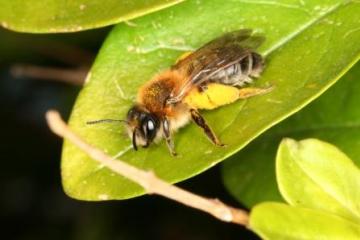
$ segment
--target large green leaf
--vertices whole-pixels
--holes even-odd
[[[360,31],[356,31],[358,26],[360,3],[345,1],[307,1],[303,5],[296,1],[268,2],[261,2],[238,0],[227,1],[213,0],[201,1],[191,0],[160,12],[135,20],[136,28],[121,24],[115,28],[106,41],[91,71],[87,83],[78,98],[70,120],[71,127],[91,143],[110,154],[141,168],[154,170],[160,177],[170,182],[176,182],[193,176],[211,167],[236,152],[265,130],[299,109],[326,90],[332,84],[358,59],[360,50]],[[267,56],[267,67],[262,77],[256,83],[262,86],[271,84],[276,87],[271,93],[204,113],[205,117],[224,143],[229,145],[225,148],[214,147],[206,138],[200,129],[193,125],[185,127],[175,137],[176,149],[180,156],[171,157],[164,143],[136,152],[130,149],[130,140],[122,133],[124,128],[120,125],[98,125],[86,126],[85,121],[106,118],[124,118],[135,97],[138,87],[158,72],[170,66],[182,51],[195,48],[223,33],[240,28],[253,28],[265,35],[268,39],[259,51]],[[65,191],[72,197],[89,200],[122,199],[139,195],[144,192],[138,185],[114,174],[93,161],[69,142],[65,142],[62,161],[62,175]]]
[[[282,200],[276,185],[275,170],[275,156],[278,145],[283,137],[289,137],[299,139],[307,138],[311,137],[325,140],[338,146],[360,167],[360,110],[359,106],[360,98],[360,63],[358,63],[333,87],[322,96],[316,100],[303,110],[272,129],[251,144],[241,152],[225,163],[223,167],[223,176],[224,182],[228,190],[240,201],[244,203],[249,207],[263,201],[276,200]]]
[[[279,147],[276,159],[277,182],[282,195],[289,204],[299,206],[323,210],[342,216],[360,223],[360,170],[346,155],[333,145],[314,139],[309,139],[297,142],[291,139],[284,139]]]
[[[269,203],[261,203],[252,209],[250,217],[250,228],[258,234],[264,239],[271,240],[294,240],[319,239],[336,240],[341,239],[354,240],[360,238],[360,225],[335,215],[311,209],[290,206],[279,203]]]
[[[0,0],[0,23],[3,27],[22,32],[44,33],[57,32],[71,32],[100,27],[124,21],[162,9],[183,1],[185,0],[134,0],[130,1],[120,0],[73,0],[69,1],[57,0]]]

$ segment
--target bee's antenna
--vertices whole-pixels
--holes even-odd
[[[109,119],[100,119],[102,120],[88,121],[85,123],[90,125],[91,124],[105,123],[118,122],[123,122],[127,123],[129,122],[125,120]]]

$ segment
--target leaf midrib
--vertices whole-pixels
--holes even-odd
[[[318,16],[302,25],[296,29],[296,30],[280,40],[278,44],[276,44],[272,47],[265,51],[263,53],[264,56],[267,56],[271,54],[295,38],[316,23],[334,12],[340,8],[345,6],[349,4],[351,2],[347,1],[345,2],[339,2],[339,3],[335,5],[327,11],[322,14],[318,15]]]

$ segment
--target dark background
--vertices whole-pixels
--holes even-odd
[[[79,33],[42,35],[14,33],[0,28],[0,116],[1,136],[0,140],[1,168],[0,180],[1,188],[0,208],[1,216],[1,230],[3,239],[123,239],[143,239],[147,238],[162,239],[257,239],[254,234],[242,227],[221,222],[206,214],[157,196],[146,196],[124,201],[88,202],[74,200],[65,195],[62,189],[59,168],[62,141],[51,133],[47,128],[44,117],[46,110],[53,108],[59,110],[64,117],[68,118],[73,104],[81,87],[76,85],[52,80],[50,76],[43,79],[19,72],[19,64],[61,68],[67,70],[87,69],[111,28],[106,28]],[[234,206],[241,207],[225,190],[221,181],[219,167],[214,167],[209,171],[178,185],[196,193],[220,199]]]

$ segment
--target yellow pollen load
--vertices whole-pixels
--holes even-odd
[[[232,103],[239,99],[239,89],[235,87],[225,85],[216,83],[209,83],[205,91],[201,92],[196,88],[190,91],[188,95],[184,98],[184,102],[192,108],[199,109],[212,109],[228,104]]]

